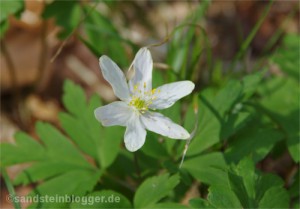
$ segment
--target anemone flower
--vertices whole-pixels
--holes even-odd
[[[113,89],[114,93],[120,100],[101,107],[96,108],[94,112],[96,119],[101,122],[103,126],[125,126],[126,128],[124,139],[126,148],[132,152],[136,151],[142,147],[145,142],[146,136],[146,129],[164,136],[174,139],[187,139],[191,136],[185,129],[160,113],[153,111],[157,109],[164,109],[170,107],[178,100],[192,92],[195,86],[193,82],[189,81],[183,81],[175,82],[163,85],[157,88],[152,89],[152,73],[153,63],[150,51],[146,48],[141,48],[136,55],[133,62],[134,75],[127,83],[125,75],[117,65],[108,57],[104,55],[100,57],[99,62],[104,79],[109,82]]]

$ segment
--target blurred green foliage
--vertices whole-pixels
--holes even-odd
[[[9,15],[19,16],[22,11],[23,11],[24,7],[24,1],[20,0],[16,0],[12,1],[0,1],[0,6],[1,10],[0,17],[0,38],[2,38],[8,28],[9,22],[8,24],[8,19]]]
[[[96,120],[93,113],[95,108],[104,105],[99,96],[94,95],[87,99],[84,90],[78,85],[69,80],[65,80],[63,102],[66,111],[59,114],[61,128],[42,122],[37,122],[36,130],[39,140],[33,139],[28,133],[20,132],[15,135],[15,144],[1,143],[1,168],[23,163],[30,163],[29,167],[20,172],[13,181],[15,185],[24,185],[33,184],[34,188],[29,195],[75,195],[83,197],[93,197],[114,195],[120,197],[120,202],[109,203],[105,202],[87,204],[83,202],[33,203],[29,208],[220,208],[280,208],[297,207],[299,195],[299,158],[300,154],[299,131],[299,35],[290,34],[285,36],[282,45],[265,59],[271,64],[251,73],[240,72],[227,74],[222,71],[223,61],[213,62],[209,40],[204,29],[197,24],[203,17],[211,1],[203,1],[194,14],[186,18],[186,22],[173,30],[167,46],[166,62],[169,66],[167,71],[154,70],[153,79],[154,86],[178,80],[186,79],[195,81],[200,88],[194,93],[199,112],[195,115],[194,108],[195,102],[189,97],[163,112],[178,123],[182,123],[187,130],[192,131],[198,118],[196,133],[190,144],[182,168],[178,168],[186,142],[166,139],[153,133],[148,133],[145,145],[135,154],[126,151],[122,146],[124,128],[118,127],[103,128]],[[122,67],[128,67],[130,63],[126,51],[126,46],[136,52],[137,46],[122,37],[110,19],[102,14],[91,4],[83,4],[79,1],[54,1],[45,8],[43,18],[55,17],[57,25],[63,27],[59,37],[64,40],[71,35],[77,36],[97,57],[106,53]],[[289,154],[298,171],[290,176],[285,184],[281,176],[261,171],[258,166],[266,158],[276,159]],[[13,14],[18,15],[23,8],[23,2],[17,1],[11,4],[1,0],[1,6],[6,12],[1,14],[1,36],[5,31],[8,15]],[[194,185],[197,182],[198,198],[189,198],[189,205],[182,205],[181,201]],[[275,73],[269,69],[275,66],[280,69],[280,73]],[[104,2],[111,7],[116,6],[117,2]],[[83,34],[75,32],[82,26]]]

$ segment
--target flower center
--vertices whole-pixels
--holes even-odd
[[[133,96],[132,99],[129,104],[132,106],[133,106],[139,111],[142,113],[146,113],[144,112],[148,110],[148,106],[152,103],[145,102],[147,101],[141,99],[141,98]]]
[[[149,109],[149,105],[153,103],[151,102],[156,99],[156,96],[153,95],[157,92],[158,93],[161,91],[156,91],[156,89],[153,89],[149,91],[142,92],[139,88],[139,84],[138,84],[134,86],[134,95],[132,95],[132,98],[130,102],[129,101],[129,105],[135,107],[139,112],[143,114],[144,113]],[[146,83],[145,84],[144,82],[143,87],[146,88]]]

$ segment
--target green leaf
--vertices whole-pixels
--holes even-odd
[[[267,191],[272,187],[276,187],[276,188],[285,186],[283,181],[280,177],[273,174],[264,174],[259,176],[258,176],[256,185],[255,186],[256,194],[256,198],[257,202],[261,201],[261,200],[265,193]]]
[[[243,91],[241,82],[234,80],[230,80],[218,93],[213,102],[215,109],[219,111],[218,112],[221,117],[228,113],[234,106],[239,100],[241,98]]]
[[[88,209],[93,208],[132,208],[132,206],[130,202],[126,197],[119,193],[111,190],[104,190],[95,192],[81,198],[80,202],[73,203],[71,204],[71,208],[84,208]]]
[[[256,115],[248,125],[244,128],[239,131],[232,139],[228,141],[228,147],[225,152],[225,157],[227,161],[232,162],[237,162],[238,160],[250,155],[252,155],[255,162],[257,162],[264,158],[272,149],[277,142],[283,138],[283,134],[273,127],[272,126],[269,121],[267,121],[259,115]]]
[[[84,92],[82,88],[78,85],[77,85],[70,80],[66,80],[63,87],[64,94],[63,97],[63,103],[65,107],[69,112],[75,116],[80,117],[86,113],[86,105],[87,107],[86,101],[86,97]],[[98,102],[100,106],[101,103]]]
[[[1,23],[7,19],[9,15],[12,15],[19,12],[23,9],[24,5],[24,2],[20,0],[17,0],[13,1],[1,1],[0,4],[1,7],[0,20]]]
[[[161,159],[167,158],[169,156],[167,151],[163,145],[163,143],[159,142],[159,140],[156,134],[151,133],[147,133],[147,137],[146,141],[141,150],[145,154],[154,158]]]
[[[74,144],[73,144],[53,126],[49,124],[38,122],[36,125],[36,131],[41,140],[41,144],[36,141],[24,133],[20,133],[16,135],[16,145],[2,144],[6,149],[4,161],[6,165],[25,162],[34,162],[31,166],[22,171],[15,179],[15,184],[28,184],[43,181],[34,190],[31,195],[37,194],[42,196],[49,195],[82,195],[89,191],[91,191],[100,177],[101,173],[100,171],[89,163]],[[50,207],[61,207],[68,202],[60,202],[55,205],[43,202],[39,202],[31,206],[42,204],[39,207],[45,208]]]
[[[251,97],[257,88],[250,85],[259,83],[262,77],[263,73],[256,73],[256,74],[247,76],[241,81],[231,80],[214,96],[214,89],[206,89],[199,95],[200,99],[199,104],[199,124],[197,134],[192,141],[187,154],[189,156],[201,153],[204,150],[217,143],[221,140],[226,139],[235,133],[244,126],[251,119],[253,111],[243,107],[243,101]],[[192,122],[195,121],[192,106],[188,110],[185,120],[185,127],[192,127]]]
[[[1,143],[0,145],[1,153],[1,165],[4,166],[14,165],[15,164],[27,162],[32,162],[40,160],[43,160],[45,155],[45,150],[43,146],[34,139],[28,135],[22,132],[17,132],[15,135],[15,144],[5,143]]]
[[[101,127],[100,123],[96,120],[94,114],[94,110],[98,107],[102,105],[99,96],[93,95],[90,99],[89,103],[86,102],[86,98],[82,88],[72,82],[67,80],[64,86],[64,91],[63,102],[66,108],[70,113],[61,113],[59,117],[62,126],[66,132],[77,145],[87,154],[94,158],[101,166],[101,167],[106,168],[111,165],[117,156],[119,150],[119,146],[121,141],[123,137],[122,128],[118,127],[113,127],[105,128]]]
[[[259,85],[262,81],[263,77],[265,74],[265,70],[262,70],[262,71],[248,75],[243,78],[241,82],[242,82],[244,99],[248,99],[256,92]]]
[[[253,161],[247,158],[244,158],[244,159],[240,161],[238,165],[232,168],[232,170],[228,172],[229,183],[231,189],[235,194],[238,198],[243,206],[247,208],[255,208],[257,207],[257,203],[255,201],[255,183],[257,179],[257,177],[255,173],[254,172],[254,165]]]
[[[152,177],[145,180],[140,186],[136,192],[134,198],[134,204],[135,208],[147,208],[156,203],[161,199],[169,194],[175,187],[179,182],[179,177],[180,176],[176,175],[169,177],[169,174],[163,174],[163,175]]]
[[[297,34],[286,34],[283,41],[283,46],[277,49],[276,53],[273,54],[270,59],[279,66],[280,70],[287,74],[292,78],[299,82],[299,75],[300,77],[299,68],[300,66],[299,62],[298,62],[294,60],[298,60],[299,56],[299,46],[300,36]]]
[[[59,33],[59,38],[64,39],[68,37],[78,25],[81,19],[81,13],[80,2],[76,0],[72,1],[62,1],[56,0],[58,1],[54,1],[46,6],[43,12],[43,17],[47,19],[51,17],[54,17],[56,21],[56,24],[62,27],[63,29],[64,30]]]
[[[211,205],[215,208],[287,208],[288,206],[289,200],[287,191],[283,187],[283,181],[279,177],[272,174],[266,174],[260,175],[255,172],[255,165],[253,161],[249,158],[245,158],[240,161],[238,165],[232,165],[227,171],[228,175],[228,179],[225,179],[223,183],[213,185],[209,188],[209,192],[208,196],[207,201],[201,199],[197,200],[194,207],[199,208],[207,208]]]
[[[233,110],[233,113],[229,114],[226,121],[223,125],[221,131],[221,138],[222,140],[226,140],[233,136],[235,134],[241,129],[246,126],[253,117],[253,114],[251,110],[241,110],[243,107],[243,105],[239,103],[235,106],[237,110]]]
[[[91,166],[76,147],[64,136],[56,129],[51,125],[39,122],[36,126],[36,130],[42,141],[45,146],[44,150],[39,148],[35,151],[30,148],[26,150],[28,148],[23,146],[20,154],[31,151],[39,153],[40,158],[36,160],[37,162],[30,167],[21,172],[16,178],[16,183],[21,183],[26,184],[34,182],[39,180],[48,178],[73,170],[82,170],[80,169],[94,170],[95,168]],[[20,137],[17,142],[22,140],[22,142],[19,146],[23,143],[28,143],[29,146],[31,138],[24,134],[17,136]],[[18,149],[13,150],[9,150],[8,156],[19,155]],[[38,147],[36,143],[34,147]],[[32,153],[27,155],[32,156]]]
[[[271,174],[263,175],[258,175],[255,171],[255,165],[253,161],[249,158],[245,158],[240,161],[238,165],[232,167],[228,174],[229,177],[230,187],[238,198],[244,208],[261,208],[262,206],[265,208],[270,208],[274,207],[273,202],[276,202],[275,205],[278,204],[277,206],[282,205],[288,205],[289,199],[285,197],[289,195],[283,187],[283,181],[278,177]],[[276,201],[268,201],[274,198],[270,198],[270,194],[273,194],[275,188],[278,193],[283,195],[281,199],[279,195]],[[284,207],[278,207],[281,208],[286,208]]]
[[[182,152],[186,143],[186,141],[184,140],[171,140],[166,137],[164,137],[163,145],[169,154],[169,156],[171,156],[175,158],[176,159],[180,158],[182,154]],[[181,110],[182,104],[181,106],[180,102],[176,102],[172,107],[165,109],[161,111],[162,114],[168,117],[174,122],[178,124],[181,124]],[[192,130],[187,128],[188,132],[191,132]]]
[[[2,38],[7,30],[9,25],[7,20],[0,23],[0,38]]]
[[[191,175],[199,181],[210,185],[219,184],[226,184],[227,179],[227,175],[226,174],[222,169],[226,168],[226,163],[224,158],[222,154],[217,152],[213,153],[211,153],[203,155],[202,155],[188,159],[185,160],[182,166],[182,168],[186,169]]]
[[[187,156],[192,156],[200,153],[206,149],[217,143],[220,139],[221,123],[219,117],[218,119],[218,114],[212,104],[213,96],[212,91],[206,90],[200,95],[200,99],[198,103],[199,105],[199,111],[198,115],[199,119],[199,123],[196,135],[192,140],[187,153]],[[194,112],[192,106],[190,105],[185,118],[185,123],[184,127],[187,127],[188,130],[192,130],[194,126],[195,121],[196,121]]]
[[[131,42],[123,39],[119,34],[119,33],[112,23],[108,18],[104,16],[96,10],[86,5],[83,8],[87,15],[84,22],[84,26],[87,37],[86,39],[82,39],[84,44],[94,52],[96,51],[96,56],[107,54],[117,63],[124,67],[129,65],[126,55],[124,47],[124,43],[131,44]]]
[[[86,192],[90,192],[93,188],[101,175],[100,171],[96,172],[80,169],[82,170],[78,170],[70,171],[56,177],[52,178],[41,184],[36,187],[28,196],[34,196],[38,195],[42,197],[49,196],[64,196],[62,197],[71,196],[83,196]],[[58,201],[54,203],[49,201],[47,202],[40,201],[39,203],[34,203],[31,207],[46,208],[58,208],[65,207],[66,203],[70,203],[65,197],[64,201]]]
[[[217,186],[215,185],[211,187],[210,186],[209,191],[208,200],[213,207],[216,208],[229,208],[227,209],[236,208],[243,208],[238,199],[232,191],[228,190],[229,189],[223,186]]]
[[[192,207],[196,209],[200,208],[205,209],[211,209],[216,208],[212,205],[206,200],[199,198],[195,198],[197,199],[191,199],[189,202],[189,203]]]
[[[270,116],[271,119],[278,124],[278,125],[283,131],[285,135],[287,147],[294,161],[299,162],[300,160],[300,143],[299,139],[300,135],[299,126],[299,113],[300,115],[298,96],[300,93],[298,82],[292,79],[287,78],[283,78],[278,77],[269,80],[262,85],[260,89],[260,93],[264,98],[260,101],[265,113]]]
[[[37,162],[28,168],[23,172],[22,172],[14,179],[14,183],[17,185],[22,184],[26,185],[39,180],[54,176],[63,174],[70,171],[71,170],[75,170],[80,169],[82,168],[78,166],[73,164],[67,163],[62,160],[60,161],[51,160],[47,161]]]
[[[63,159],[66,163],[75,164],[79,166],[91,168],[90,164],[88,164],[86,160],[76,147],[63,135],[55,128],[52,125],[40,122],[38,122],[36,126],[36,130],[41,139],[47,148],[47,156],[52,159],[61,160],[62,156],[64,157]]]
[[[277,209],[278,208],[289,208],[289,197],[288,192],[280,187],[273,187],[268,190],[265,193],[263,197],[259,203],[259,208]]]
[[[24,7],[24,1],[20,0],[16,0],[12,1],[4,0],[5,1],[0,1],[0,37],[4,37],[3,36],[8,28],[9,23],[8,22],[8,17],[11,15],[15,15],[17,16],[23,11]]]
[[[70,81],[66,81],[64,88],[64,97],[63,101],[66,108],[70,113],[61,113],[60,119],[64,130],[76,144],[74,144],[63,134],[50,124],[39,122],[36,125],[36,132],[40,139],[40,143],[24,133],[20,133],[16,134],[16,144],[1,143],[1,147],[5,150],[0,154],[4,156],[1,159],[1,165],[6,166],[20,163],[29,162],[33,163],[23,171],[15,178],[15,184],[24,184],[39,183],[30,195],[76,195],[81,196],[91,191],[98,181],[103,171],[88,162],[85,155],[81,154],[84,152],[94,158],[99,164],[104,169],[111,165],[117,156],[122,135],[119,128],[111,128],[103,129],[94,116],[94,109],[101,105],[100,98],[95,95],[90,98],[88,103],[82,89]],[[67,200],[64,202],[52,203],[38,202],[29,206],[41,208],[54,207],[59,208],[68,206],[69,202]]]

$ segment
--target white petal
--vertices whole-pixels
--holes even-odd
[[[157,112],[148,112],[144,114],[143,114],[141,118],[141,120],[145,127],[149,130],[164,136],[175,139],[187,139],[191,136],[190,135],[183,127],[175,123],[170,119]]]
[[[152,109],[163,109],[167,108],[171,106],[178,100],[185,96],[186,96],[192,92],[195,86],[193,82],[189,81],[178,81],[180,82],[175,82],[168,84],[166,84],[156,89],[154,96],[156,97],[152,102],[152,103],[149,107]]]
[[[103,126],[115,126],[113,125],[125,126],[134,113],[131,107],[129,107],[125,102],[119,101],[117,101],[110,104],[95,109],[94,114],[97,120],[102,123]]]
[[[153,63],[150,51],[146,48],[141,48],[136,55],[134,60],[133,63],[134,70],[134,74],[132,78],[129,82],[129,84],[131,92],[133,92],[135,84],[136,85],[137,85],[139,90],[143,92],[146,91],[150,91],[152,88],[152,73]]]
[[[104,79],[109,82],[112,87],[115,94],[119,99],[124,100],[128,99],[130,97],[129,90],[124,73],[121,70],[117,65],[117,64],[113,62],[110,58],[104,55],[100,57],[99,61],[100,67],[101,68]]]
[[[135,115],[128,121],[128,122],[125,134],[125,145],[128,150],[132,152],[133,152],[139,149],[144,145],[146,137],[146,132],[145,128],[142,124],[139,118],[139,116]]]

